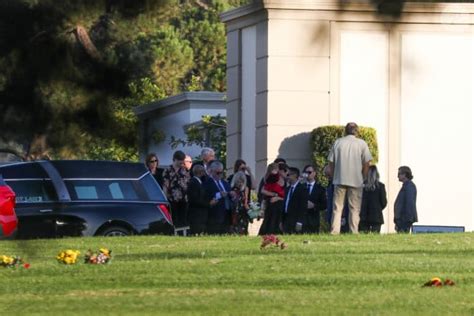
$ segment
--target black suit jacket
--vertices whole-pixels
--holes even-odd
[[[194,176],[190,181],[189,180],[187,191],[189,209],[191,214],[191,209],[206,209],[210,206],[206,196],[206,192],[203,184],[198,181]],[[192,216],[192,214],[189,215]]]
[[[208,224],[225,224],[230,223],[230,208],[228,210],[226,207],[225,198],[221,198],[216,205],[209,207]],[[209,177],[203,185],[206,193],[206,200],[208,204],[216,195],[220,191],[216,183],[213,179]],[[221,180],[226,192],[230,192],[231,190],[229,184],[225,180]],[[230,200],[227,204],[230,206]]]
[[[188,206],[188,217],[192,234],[199,234],[207,232],[208,211],[209,207],[209,202],[208,202],[205,189],[202,183],[201,183],[194,177],[189,181],[187,190]]]
[[[297,222],[304,224],[307,207],[308,195],[308,191],[306,185],[301,183],[298,183],[290,197],[289,197],[289,193],[291,188],[291,185],[285,189],[285,196],[283,214],[283,228],[286,233],[292,233],[296,232],[295,227]],[[289,199],[287,211],[285,213],[285,207],[288,196]]]
[[[325,210],[327,206],[326,191],[327,190],[320,185],[321,184],[315,183],[312,188],[312,190],[308,197],[308,200],[312,202],[315,206],[313,209],[307,209],[309,210],[313,210],[318,211]],[[307,185],[305,183],[306,187],[307,189]]]

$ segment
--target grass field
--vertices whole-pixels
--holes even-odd
[[[474,315],[474,233],[460,234],[413,235],[281,236],[288,246],[285,250],[274,249],[260,250],[260,237],[204,237],[200,238],[166,237],[92,238],[26,241],[0,241],[0,254],[18,254],[32,264],[30,270],[0,268],[0,311],[2,315],[55,314],[142,314],[261,315],[312,315],[316,314],[365,315],[449,314]],[[62,249],[79,249],[83,255],[88,248],[97,249],[104,246],[113,251],[113,261],[107,266],[77,264],[70,267],[55,261],[56,254]],[[437,288],[422,288],[422,284],[435,276],[454,279],[456,286]]]

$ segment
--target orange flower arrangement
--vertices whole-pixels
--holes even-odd
[[[456,284],[450,279],[446,278],[443,283],[443,281],[442,279],[438,277],[435,277],[428,281],[429,282],[424,283],[423,287],[442,287],[443,285],[446,286],[453,286]]]

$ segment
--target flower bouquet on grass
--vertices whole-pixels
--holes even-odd
[[[450,279],[445,279],[444,281],[440,278],[439,277],[435,277],[428,281],[429,282],[424,283],[423,287],[436,287],[449,286],[453,286],[456,284]]]
[[[77,261],[80,251],[76,250],[64,250],[59,253],[56,258],[59,261],[57,262],[63,263],[69,265],[75,264]]]
[[[86,254],[85,257],[85,263],[92,264],[105,264],[109,262],[111,258],[111,250],[110,250],[106,248],[100,248],[98,252],[94,253],[93,251],[89,249]]]
[[[263,236],[262,237],[262,242],[260,248],[262,250],[271,247],[276,247],[281,249],[282,250],[288,247],[287,246],[287,245],[278,238],[277,236],[273,235],[265,235]]]
[[[30,268],[30,264],[25,262],[24,261],[23,259],[17,256],[11,256],[1,255],[0,258],[0,266],[2,267],[11,268],[22,267],[26,269]]]

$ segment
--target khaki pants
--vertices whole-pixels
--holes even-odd
[[[352,233],[357,234],[360,218],[360,212],[362,200],[362,194],[363,188],[361,187],[358,188],[340,185],[335,185],[334,188],[333,207],[333,211],[331,227],[331,234],[339,234],[341,226],[341,219],[344,207],[344,203],[346,195],[347,194],[349,210],[349,228]]]

